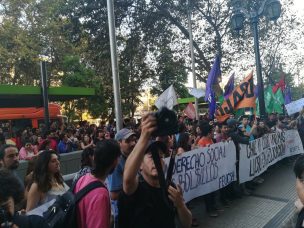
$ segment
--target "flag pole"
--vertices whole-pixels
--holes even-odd
[[[191,55],[192,69],[193,82],[193,86],[196,90],[197,86],[196,80],[195,63],[194,51],[193,44],[193,37],[192,33],[191,18],[191,11],[190,0],[188,0],[188,24],[189,42]],[[196,119],[199,123],[199,113],[198,102],[198,98],[195,97],[195,111]]]

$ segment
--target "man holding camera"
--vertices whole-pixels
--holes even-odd
[[[151,135],[157,128],[157,123],[156,118],[152,115],[143,116],[141,127],[141,135],[136,145],[126,161],[123,179],[123,193],[119,200],[118,206],[119,210],[118,223],[119,221],[119,227],[128,228],[143,228],[141,227],[153,228],[158,227],[175,228],[175,215],[177,215],[182,227],[191,227],[191,223],[192,217],[191,213],[187,208],[184,202],[180,186],[174,187],[169,185],[167,192],[167,196],[170,200],[169,204],[173,204],[172,208],[165,202],[159,180],[158,173],[151,155],[152,149],[151,149],[152,144],[156,144],[160,157],[165,152],[160,142],[153,142],[149,147],[149,143]],[[165,165],[164,164],[161,158],[161,165]],[[140,175],[136,174],[140,171]]]

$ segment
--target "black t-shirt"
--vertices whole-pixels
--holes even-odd
[[[140,179],[137,190],[133,194],[128,196],[124,193],[122,193],[119,199],[118,204],[118,208],[119,212],[118,219],[119,228],[175,228],[175,212],[166,205],[163,198],[161,188],[156,188],[151,186],[147,183],[141,178]]]

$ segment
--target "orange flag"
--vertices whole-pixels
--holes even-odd
[[[219,122],[222,122],[229,118],[229,114],[238,109],[248,107],[255,107],[255,102],[254,87],[253,76],[253,72],[251,72],[240,84],[240,85],[236,87],[227,100],[225,100],[221,106],[217,108],[216,113],[215,112],[216,117]]]

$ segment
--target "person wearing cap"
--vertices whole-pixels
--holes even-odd
[[[115,136],[115,140],[118,141],[118,142],[120,146],[121,154],[119,163],[112,174],[108,177],[109,185],[109,189],[111,197],[111,201],[113,212],[114,218],[114,222],[117,223],[117,217],[118,213],[117,202],[119,195],[122,191],[123,187],[123,175],[125,163],[127,159],[127,158],[132,151],[136,143],[137,138],[135,134],[132,130],[125,128],[124,128],[117,132]]]
[[[152,115],[145,115],[143,119],[141,126],[142,131],[139,139],[134,149],[126,161],[123,180],[123,193],[119,200],[118,206],[119,210],[118,221],[119,227],[126,228],[153,228],[157,227],[164,228],[176,228],[175,217],[176,215],[181,224],[181,227],[187,228],[191,227],[191,223],[192,217],[191,213],[187,208],[185,204],[180,186],[173,187],[171,186],[168,187],[168,201],[166,201],[160,184],[157,170],[152,157],[152,151],[158,151],[161,158],[166,151],[166,146],[163,142],[155,141],[149,145],[150,140],[152,133],[156,130],[157,126],[156,118]],[[164,166],[163,160],[161,159],[160,163]]]

